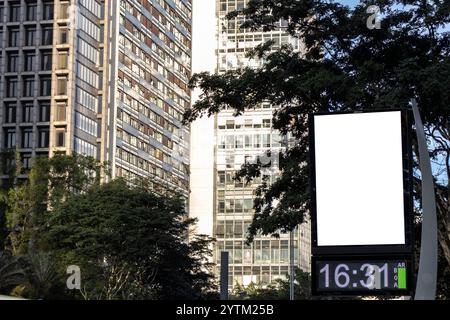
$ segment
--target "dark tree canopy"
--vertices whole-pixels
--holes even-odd
[[[66,201],[56,207],[48,221],[48,227],[45,233],[45,239],[49,250],[55,253],[64,268],[71,264],[80,266],[83,278],[87,284],[82,291],[88,298],[127,299],[189,299],[204,298],[214,287],[212,275],[205,272],[210,266],[206,261],[210,253],[208,246],[211,240],[202,236],[198,236],[188,243],[186,239],[187,232],[195,221],[187,218],[183,203],[180,198],[157,195],[142,187],[131,187],[123,180],[119,179],[90,189],[88,193],[72,196]]]
[[[271,42],[262,44],[248,54],[251,58],[262,58],[264,63],[258,68],[244,68],[219,74],[200,73],[193,76],[190,85],[201,89],[200,99],[185,113],[185,122],[191,122],[205,114],[209,116],[219,112],[228,106],[234,109],[237,116],[265,101],[277,106],[273,116],[273,127],[296,141],[280,158],[281,177],[271,185],[261,184],[254,204],[255,214],[250,230],[249,241],[259,232],[263,234],[273,234],[291,229],[304,221],[309,209],[308,135],[307,114],[314,112],[326,112],[407,108],[412,98],[417,99],[430,141],[431,155],[435,163],[439,218],[440,222],[439,242],[444,253],[446,265],[450,265],[450,225],[448,179],[450,175],[450,32],[450,2],[446,0],[363,0],[353,8],[331,1],[309,0],[250,0],[243,10],[229,14],[227,18],[234,19],[238,16],[244,16],[245,20],[241,28],[269,31],[280,28],[279,19],[288,21],[286,30],[291,36],[302,38],[303,46],[300,52],[295,52],[292,47],[286,45],[274,51]],[[365,11],[371,5],[377,5],[381,12],[381,29],[371,29],[366,26],[370,14]],[[260,166],[252,164],[243,167],[237,177],[251,179],[260,173]]]
[[[74,154],[69,156],[57,155],[52,158],[35,158],[27,180],[19,181],[15,179],[1,196],[2,204],[6,212],[5,245],[0,247],[0,281],[4,280],[4,286],[0,285],[0,293],[20,296],[33,299],[39,298],[46,299],[195,299],[215,297],[215,285],[213,276],[209,271],[211,265],[208,261],[211,239],[206,236],[199,235],[187,241],[188,230],[196,223],[187,217],[184,200],[174,192],[164,194],[154,193],[146,179],[129,181],[119,179],[101,184],[101,179],[109,174],[107,162],[103,164],[92,158]],[[66,272],[69,266],[79,266],[81,273],[81,290],[68,290],[66,283],[68,276]],[[8,254],[2,255],[4,249]]]

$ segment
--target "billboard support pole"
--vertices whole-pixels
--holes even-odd
[[[437,269],[438,246],[437,237],[437,221],[435,193],[431,165],[424,128],[416,100],[412,98],[411,103],[415,121],[419,150],[419,158],[422,181],[422,202],[423,212],[421,242],[419,267],[415,295],[415,300],[434,300],[436,293]]]
[[[227,251],[222,251],[221,254],[221,258],[220,279],[220,300],[228,300],[229,298],[228,294],[228,290],[229,282],[228,284],[229,270],[229,252]]]
[[[290,292],[290,300],[294,300],[294,279],[295,275],[294,274],[295,270],[294,259],[294,249],[293,245],[294,237],[294,232],[292,229],[290,232],[290,270],[289,274]]]

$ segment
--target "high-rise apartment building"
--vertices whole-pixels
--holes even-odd
[[[192,151],[196,151],[196,139],[202,139],[202,153],[210,154],[215,163],[206,171],[196,163],[203,160],[192,153],[192,162],[191,189],[207,191],[209,184],[213,190],[211,200],[201,198],[197,194],[191,193],[190,209],[194,216],[200,219],[201,232],[210,234],[217,239],[214,248],[214,259],[217,275],[220,270],[220,251],[228,251],[230,255],[229,276],[230,288],[236,284],[247,285],[252,282],[267,284],[278,278],[284,278],[289,273],[291,262],[305,271],[310,271],[310,224],[302,224],[294,233],[292,238],[287,234],[281,234],[280,238],[265,236],[257,236],[251,245],[246,245],[246,232],[254,215],[253,204],[256,187],[261,184],[261,179],[256,179],[250,186],[233,180],[234,175],[246,161],[253,161],[270,149],[273,155],[285,149],[289,139],[280,135],[272,126],[272,117],[276,107],[265,102],[253,110],[247,111],[241,116],[235,117],[232,110],[223,110],[208,125],[203,118],[200,130],[194,122],[192,129]],[[245,6],[246,0],[216,0],[216,20],[217,30],[216,39],[217,43],[216,50],[217,59],[216,72],[220,73],[245,66],[256,67],[263,62],[244,57],[246,53],[257,45],[270,40],[274,41],[274,50],[285,44],[291,44],[295,49],[300,50],[300,41],[283,31],[284,23],[280,21],[280,30],[269,32],[241,30],[238,26],[243,22],[242,18],[229,21],[225,18],[226,14]],[[279,173],[275,162],[271,169],[263,173],[263,178],[270,182],[274,181]],[[208,146],[205,142],[204,134],[215,136]],[[202,219],[208,221],[202,224]]]
[[[181,124],[183,111],[190,105],[190,93],[187,84],[191,71],[191,0],[184,0],[5,0],[0,2],[0,67],[1,127],[0,143],[2,148],[14,148],[19,151],[25,168],[30,168],[30,157],[77,152],[111,163],[113,176],[138,177],[150,177],[155,189],[168,188],[188,194],[189,130]]]

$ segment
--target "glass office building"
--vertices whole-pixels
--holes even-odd
[[[18,149],[26,172],[31,166],[31,157],[77,152],[111,163],[113,176],[138,177],[150,177],[155,189],[168,188],[188,194],[189,130],[180,124],[184,110],[190,103],[190,93],[187,84],[191,71],[191,0],[119,0],[53,0],[0,1],[1,81],[0,92],[2,103],[0,119],[2,130],[0,141],[2,148]]]

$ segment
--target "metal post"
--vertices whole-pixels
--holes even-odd
[[[294,230],[293,230],[291,231],[290,232],[290,300],[294,300],[294,274],[295,270],[294,261],[294,248],[293,244],[294,236]]]
[[[289,244],[289,252],[290,250],[289,259],[289,297],[290,301],[295,299],[294,294],[294,282],[295,278],[294,271],[295,273],[294,258],[294,249],[293,245],[294,237],[294,230],[290,231],[289,238],[290,239]],[[289,139],[287,135],[285,136],[286,154],[289,150],[289,145],[292,140]]]
[[[432,174],[431,163],[428,151],[425,133],[422,121],[417,104],[416,100],[412,98],[412,109],[414,114],[419,150],[419,158],[422,180],[422,204],[423,210],[422,229],[419,268],[415,296],[415,300],[434,300],[436,293],[437,269],[438,248],[437,235],[437,220],[434,182]]]
[[[228,300],[228,281],[229,273],[228,269],[229,265],[229,252],[227,251],[222,251],[221,254],[221,259],[220,280],[220,300]]]

